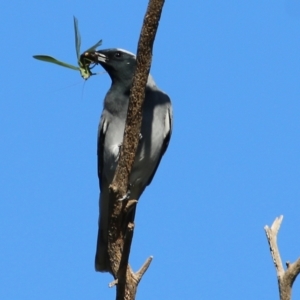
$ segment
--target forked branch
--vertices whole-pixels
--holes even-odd
[[[283,218],[282,214],[281,216],[276,218],[270,228],[267,226],[264,227],[270,248],[271,255],[276,269],[278,282],[279,292],[280,296],[280,300],[291,300],[292,286],[296,278],[300,272],[300,258],[298,258],[296,262],[292,263],[286,262],[287,269],[284,270],[281,259],[277,243],[277,235],[281,225]]]

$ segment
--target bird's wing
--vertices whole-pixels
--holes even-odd
[[[105,138],[106,134],[109,124],[108,119],[106,115],[107,115],[105,111],[103,111],[100,121],[98,129],[97,147],[98,165],[98,176],[99,180],[100,190],[102,190],[102,181],[103,167],[104,147]]]
[[[154,169],[152,174],[149,179],[147,185],[151,185],[150,184],[155,174],[160,163],[161,159],[165,153],[168,147],[170,140],[172,132],[173,124],[173,112],[171,104],[169,97],[165,94],[164,93],[164,97],[167,97],[168,101],[165,105],[167,106],[164,123],[164,138],[160,153],[158,158],[157,163]]]

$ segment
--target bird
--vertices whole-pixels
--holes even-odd
[[[107,250],[108,248],[108,240],[109,218],[111,211],[111,207],[109,201],[109,186],[113,179],[119,156],[120,147],[122,143],[128,108],[130,91],[136,66],[136,56],[132,53],[126,50],[117,48],[99,50],[95,52],[98,58],[99,63],[109,75],[111,79],[111,85],[104,99],[103,109],[98,128],[97,148],[98,170],[99,186],[100,188],[99,207],[98,233],[95,260],[95,270],[101,272],[111,272],[110,264]],[[168,147],[172,132],[173,122],[173,114],[171,101],[168,95],[158,88],[155,83],[153,77],[149,74],[145,90],[145,96],[143,105],[142,122],[139,143],[135,159],[129,180],[129,190],[128,195],[129,199],[138,200],[145,189],[151,182],[154,176],[162,158]],[[125,231],[128,223],[134,221],[136,204],[126,215],[126,224],[123,225]]]

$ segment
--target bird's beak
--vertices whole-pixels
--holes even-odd
[[[99,52],[95,52],[95,54],[99,63],[103,62],[101,63],[106,63],[107,61],[107,56]]]

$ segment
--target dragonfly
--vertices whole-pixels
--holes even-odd
[[[81,55],[80,52],[81,42],[81,38],[78,26],[78,21],[76,17],[74,17],[75,42],[75,46],[78,66],[76,66],[63,62],[52,57],[47,55],[34,55],[33,58],[43,61],[52,63],[71,69],[75,70],[80,72],[82,78],[86,80],[90,78],[92,75],[96,75],[96,73],[92,73],[91,70],[97,64],[93,54],[89,52],[94,52],[102,44],[102,40],[99,41],[94,45],[85,51]]]

